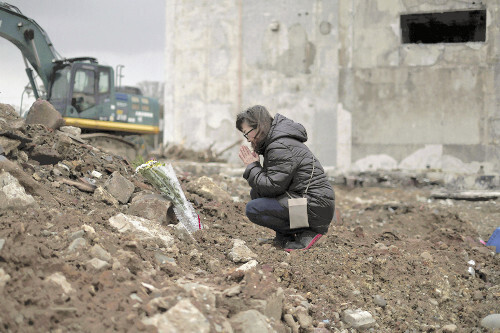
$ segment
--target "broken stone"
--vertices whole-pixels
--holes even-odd
[[[343,321],[348,324],[357,329],[365,329],[370,327],[374,325],[375,321],[370,313],[366,311],[360,309],[354,310],[349,309],[344,311],[343,316]]]
[[[258,310],[251,310],[243,311],[238,313],[234,316],[230,318],[230,322],[233,329],[235,333],[270,333],[275,331],[268,322],[269,319],[262,314]]]
[[[2,250],[5,243],[5,239],[0,239],[0,252]]]
[[[11,151],[15,150],[21,143],[20,141],[12,139],[2,136],[0,136],[0,153],[2,154],[9,155]]]
[[[72,126],[62,126],[58,129],[62,132],[70,134],[77,137],[81,135],[81,128],[76,127]]]
[[[85,247],[87,243],[85,239],[83,238],[78,238],[74,239],[68,248],[69,253],[70,252],[73,252]]]
[[[209,268],[212,273],[218,272],[220,269],[220,261],[217,259],[211,259],[208,263]]]
[[[252,308],[256,309],[267,317],[278,321],[281,319],[283,311],[284,293],[282,288],[278,288],[275,292],[268,294],[265,300],[258,299],[256,300],[250,300],[250,304],[252,305]],[[312,317],[311,319],[311,325],[302,327],[310,327],[312,324]],[[306,319],[302,318],[304,323],[306,323]]]
[[[313,323],[313,320],[311,316],[309,316],[308,312],[304,307],[300,306],[296,308],[295,312],[295,316],[300,326],[305,329],[311,328]]]
[[[40,124],[44,125],[49,128],[56,129],[60,128],[64,124],[64,120],[59,112],[46,100],[39,99],[34,102],[29,111],[27,115],[25,120],[26,124]]]
[[[484,297],[483,293],[481,291],[477,290],[473,293],[473,300],[474,300],[478,301],[483,299]],[[1,250],[1,245],[0,248]]]
[[[89,251],[91,255],[97,258],[106,262],[110,262],[112,258],[110,254],[101,247],[100,245],[96,244],[95,244]]]
[[[175,264],[176,264],[175,259],[171,258],[159,253],[155,253],[154,256],[157,263],[161,265],[166,263]]]
[[[490,314],[482,319],[481,322],[481,326],[485,328],[492,329],[500,329],[500,314]]]
[[[94,234],[96,233],[94,228],[91,226],[87,225],[83,225],[82,228],[86,233],[90,234]]]
[[[381,243],[377,243],[373,246],[377,249],[382,250],[388,250],[388,248],[385,244]]]
[[[12,105],[0,103],[0,117],[5,119],[2,120],[14,120],[19,118],[19,116]]]
[[[182,287],[185,291],[191,294],[198,302],[207,306],[207,310],[215,308],[216,304],[216,297],[212,290],[208,287],[197,283],[188,283],[182,284],[177,284]]]
[[[210,324],[206,317],[187,299],[183,299],[165,313],[159,313],[153,316],[142,319],[142,324],[155,326],[159,332],[195,332],[206,333],[210,332]]]
[[[157,239],[161,241],[165,247],[169,247],[174,245],[174,239],[169,232],[164,229],[159,223],[139,217],[119,213],[109,219],[109,224],[120,232],[122,233],[129,232],[133,232],[141,239],[148,239],[152,238]]]
[[[385,307],[387,305],[387,301],[381,296],[379,295],[375,295],[374,298],[374,303],[379,306],[381,307]]]
[[[241,286],[239,285],[235,285],[235,286],[228,288],[223,291],[223,295],[227,297],[233,297],[241,293]]]
[[[66,281],[66,277],[62,274],[63,273],[57,272],[49,276],[46,280],[48,282],[53,283],[59,286],[63,289],[64,293],[68,294],[74,291],[74,290],[70,283]]]
[[[445,333],[451,333],[456,332],[457,328],[457,326],[453,324],[449,324],[442,327],[442,332]]]
[[[119,203],[117,199],[116,199],[108,192],[102,187],[98,186],[95,190],[93,196],[95,200],[101,201],[107,204],[117,207],[119,206]]]
[[[17,179],[7,172],[2,172],[0,175],[0,210],[4,209],[15,208],[23,208],[34,205],[35,201],[33,197],[25,192],[24,186],[23,188]]]
[[[74,232],[71,234],[70,235],[69,240],[72,241],[78,238],[82,238],[84,236],[85,232],[84,230],[77,230],[79,231]]]
[[[189,192],[195,193],[209,200],[216,202],[231,202],[232,198],[229,193],[225,191],[216,184],[211,178],[204,176],[203,176],[187,184],[187,188]]]
[[[102,173],[99,172],[95,170],[94,169],[91,173],[92,176],[98,179],[100,179],[102,177]]]
[[[431,261],[433,260],[433,258],[431,254],[429,252],[425,251],[426,252],[421,253],[421,257],[426,260]]]
[[[250,250],[245,244],[245,241],[239,239],[235,239],[233,242],[233,247],[228,256],[233,262],[237,263],[241,262],[245,263],[257,257],[257,255]]]
[[[134,184],[124,177],[116,170],[106,182],[104,188],[115,198],[121,203],[124,204],[128,202],[135,188]]]
[[[94,258],[86,262],[88,267],[90,267],[96,270],[101,270],[110,266],[109,265],[106,261],[96,258]]]
[[[143,301],[136,293],[132,293],[130,296],[131,299],[134,300],[138,301],[138,302],[142,303]]]
[[[236,269],[236,271],[241,272],[246,272],[254,268],[258,265],[258,262],[256,260],[252,260],[242,265]]]
[[[299,333],[300,325],[296,322],[291,314],[285,314],[284,317],[284,319],[287,325],[292,329],[292,333]]]
[[[23,151],[18,150],[17,152],[13,154],[17,159],[19,163],[26,163],[29,159],[28,155]]]
[[[137,196],[133,198],[127,212],[129,215],[133,215],[145,218],[151,220],[155,220],[161,223],[166,224],[170,223],[167,215],[168,209],[173,205],[170,201],[157,194],[143,194]]]
[[[5,272],[3,268],[0,268],[0,291],[4,288],[5,284],[10,280],[11,276]]]

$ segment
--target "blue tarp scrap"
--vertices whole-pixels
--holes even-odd
[[[486,244],[486,246],[496,246],[496,253],[500,253],[500,227],[498,227],[492,234]]]

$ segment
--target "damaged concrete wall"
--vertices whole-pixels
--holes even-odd
[[[165,96],[165,118],[164,143],[169,142],[184,143],[188,147],[204,149],[216,142],[218,147],[226,147],[236,139],[234,122],[238,101],[238,71],[240,38],[239,34],[239,11],[236,1],[196,1],[168,0],[166,8],[166,73]]]
[[[168,0],[167,5],[166,81],[165,130],[164,142],[183,142],[189,147],[205,148],[212,144],[215,151],[220,151],[241,138],[241,134],[234,129],[235,114],[254,104],[265,105],[272,114],[280,113],[303,124],[309,132],[308,144],[324,165],[336,165],[337,126],[338,56],[337,27],[338,1],[285,0],[279,1],[202,1]],[[237,159],[236,149],[228,156]]]
[[[309,134],[308,144],[324,164],[341,170],[394,169],[441,169],[445,171],[477,172],[482,164],[485,173],[499,168],[500,154],[500,61],[499,2],[494,0],[478,2],[454,0],[339,0],[331,1],[311,0],[244,1],[240,0],[208,1],[168,0],[167,5],[167,19],[165,117],[165,142],[183,142],[189,147],[203,149],[212,145],[217,153],[242,138],[234,128],[234,119],[237,113],[254,104],[266,105],[273,114],[279,112],[305,125]],[[486,42],[422,44],[403,44],[400,20],[402,14],[445,12],[484,9],[487,13]],[[237,162],[236,147],[225,156]]]
[[[339,92],[339,105],[351,115],[352,136],[351,159],[354,168],[363,169],[382,167],[415,169],[434,168],[452,171],[478,171],[481,164],[485,171],[498,170],[500,153],[499,62],[500,58],[499,1],[484,1],[480,2],[431,0],[427,1],[407,0],[376,0],[367,2],[363,0],[340,0],[339,13],[339,36],[341,44],[339,56],[340,73]],[[412,13],[441,12],[474,9],[487,9],[486,42],[423,44],[401,44],[400,14]]]

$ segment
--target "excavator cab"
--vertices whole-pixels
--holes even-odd
[[[83,118],[87,119],[106,120],[106,114],[111,110],[112,88],[112,70],[110,67],[98,65],[94,58],[79,58],[75,59],[67,59],[59,62],[59,65],[54,68],[51,81],[48,99],[63,116]],[[83,61],[88,59],[88,63]]]

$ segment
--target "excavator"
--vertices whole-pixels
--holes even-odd
[[[40,98],[48,100],[64,118],[66,125],[82,128],[82,138],[96,146],[129,159],[145,153],[144,135],[159,133],[159,101],[141,95],[138,89],[121,89],[115,86],[114,71],[112,67],[100,65],[95,57],[62,58],[56,51],[46,32],[33,20],[23,15],[17,7],[0,1],[0,36],[10,41],[21,51],[26,68],[26,72],[35,98]],[[37,83],[38,78],[42,83],[44,89],[39,88]]]

